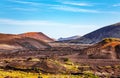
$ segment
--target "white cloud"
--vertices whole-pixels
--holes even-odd
[[[58,6],[51,7],[54,9],[66,11],[77,12],[81,12],[94,13],[99,13],[99,11],[95,10],[85,9],[73,7],[67,6],[58,5]]]
[[[39,3],[35,2],[26,1],[18,0],[7,0],[9,1],[21,4],[32,5],[39,5]]]
[[[115,7],[120,6],[120,3],[116,4],[112,5]]]
[[[107,11],[106,9],[106,11],[94,9],[87,9],[75,7],[68,6],[62,5],[53,5],[55,6],[50,6],[51,9],[54,9],[63,11],[76,12],[90,13],[95,13],[108,14],[120,14],[120,12],[116,11]]]
[[[8,25],[19,26],[57,26],[60,25],[58,26],[62,25],[66,25],[64,24],[58,23],[49,21],[37,20],[20,20],[6,19],[0,19],[0,24]]]
[[[101,13],[110,14],[120,14],[120,12],[116,11],[101,11]]]
[[[47,26],[61,27],[62,25],[62,27],[66,26],[67,27],[68,26],[70,28],[85,28],[89,26],[90,25],[86,25],[74,24],[70,23],[72,24],[61,23],[52,21],[44,20],[18,20],[10,19],[6,19],[0,18],[0,25],[6,25],[10,26],[8,25],[13,26],[45,26],[49,27]]]
[[[37,8],[24,8],[16,7],[12,7],[14,8],[10,8],[14,10],[25,11],[37,11]]]
[[[40,3],[33,1],[35,2],[29,2],[31,1],[27,2],[29,1],[19,0],[7,0],[9,1],[17,3],[29,5],[33,5],[37,7],[24,7],[26,8],[22,7],[9,7],[14,10],[25,11],[32,11],[45,10],[50,9],[55,10],[53,9],[57,10],[66,11],[73,12],[77,12],[92,13],[104,13],[108,14],[106,13],[111,14],[119,14],[119,12],[113,11],[103,11],[95,9],[85,9],[83,8],[70,6],[70,5],[83,6],[94,6],[92,5],[96,3],[78,3],[80,2],[76,3],[78,2],[72,2],[74,1],[71,2],[67,0],[68,1],[62,1],[64,0],[60,1],[62,0],[56,2],[58,2],[63,3],[61,4],[56,5],[54,4],[50,4]],[[116,4],[112,5],[114,6],[120,6],[120,3]],[[67,4],[69,5],[66,5]]]
[[[61,3],[66,4],[79,6],[94,6],[91,4],[87,3],[83,3],[77,2],[79,3],[75,2],[64,2],[64,1]]]

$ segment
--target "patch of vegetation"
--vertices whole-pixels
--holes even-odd
[[[106,38],[102,40],[104,41],[102,42],[108,43],[114,41],[120,41],[120,39],[118,38]]]
[[[1,68],[0,73],[0,78],[38,78],[39,75],[36,73],[24,72],[20,71],[16,71],[8,70],[9,71],[3,70]]]
[[[108,68],[113,68],[110,66],[105,66],[105,68],[110,69]]]
[[[63,75],[59,74],[55,75],[51,74],[42,74],[34,73],[26,72],[18,71],[8,70],[8,71],[0,69],[0,78],[98,78],[98,77],[89,72],[84,72],[84,74],[82,75]]]
[[[120,68],[120,65],[115,65],[114,68]]]
[[[95,75],[90,71],[84,71],[84,73],[83,78],[99,78],[99,77]]]
[[[77,72],[78,70],[78,65],[75,64],[67,58],[64,58],[64,63],[62,64],[67,70],[68,68],[68,72],[69,71]]]

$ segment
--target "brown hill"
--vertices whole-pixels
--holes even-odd
[[[41,32],[30,32],[26,33],[20,34],[21,37],[28,37],[32,38],[46,42],[54,42],[54,39],[50,38]]]
[[[50,47],[47,43],[40,40],[39,40],[32,38],[26,37],[22,37],[18,35],[8,34],[0,34],[0,49],[10,50],[13,49],[33,49],[31,50],[35,49],[33,50],[37,49],[46,48]]]
[[[112,38],[107,38],[102,41],[96,44],[94,44],[94,45],[87,48],[83,50],[84,55],[88,55],[87,56],[86,58],[99,59],[120,59],[120,39]]]
[[[20,36],[12,34],[8,34],[0,33],[0,41],[4,40],[2,41],[15,38],[20,38]]]

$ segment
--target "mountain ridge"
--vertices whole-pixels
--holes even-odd
[[[71,43],[76,43],[89,44],[93,44],[101,41],[105,38],[120,38],[120,34],[119,36],[120,32],[120,23],[115,23],[117,24],[114,24],[106,26],[94,31],[87,34],[77,39],[69,41]]]
[[[51,38],[44,34],[45,33],[39,32],[29,32],[25,33],[19,34],[21,37],[28,37],[36,39],[41,40],[45,42],[54,42],[54,39]]]

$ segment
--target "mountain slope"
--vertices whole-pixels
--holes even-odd
[[[110,25],[97,30],[90,33],[79,38],[75,40],[70,41],[70,42],[77,43],[89,44],[93,44],[98,42],[105,38],[120,38],[120,23],[115,23],[117,24]]]
[[[51,38],[50,38],[41,32],[30,32],[26,33],[20,34],[21,37],[27,37],[32,38],[46,42],[53,42],[55,41]]]
[[[107,38],[102,41],[96,44],[94,44],[94,45],[87,48],[83,50],[84,55],[87,55],[86,59],[87,58],[88,58],[92,59],[90,58],[95,59],[120,59],[120,39],[112,38]]]
[[[47,48],[51,46],[47,43],[43,41],[32,38],[26,37],[21,37],[20,35],[6,34],[2,34],[1,32],[0,37],[0,49],[10,50],[15,49],[26,49],[33,50],[34,48],[34,50],[43,48]]]

